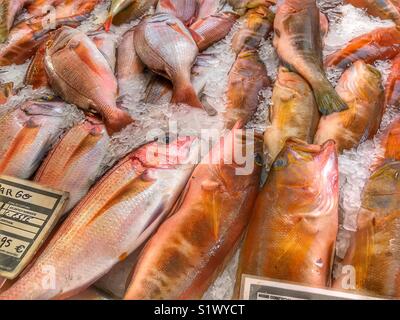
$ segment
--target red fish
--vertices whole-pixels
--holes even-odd
[[[360,36],[350,41],[348,45],[341,49],[331,54],[325,59],[325,67],[337,66],[341,68],[346,68],[349,64],[361,59],[366,63],[371,64],[377,60],[384,60],[393,58],[400,53],[400,31],[395,27],[391,27],[389,28],[378,28],[369,33]]]

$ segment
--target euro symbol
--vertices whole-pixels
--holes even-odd
[[[15,249],[17,253],[22,253],[24,251],[25,247],[24,245],[19,245],[21,246],[16,247],[16,249]]]

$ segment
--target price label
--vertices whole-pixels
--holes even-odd
[[[341,291],[320,288],[310,287],[292,283],[263,278],[247,275],[242,276],[240,299],[245,300],[380,300],[380,298],[354,294]]]
[[[50,189],[29,181],[5,176],[0,176],[0,276],[9,279],[15,279],[32,259],[37,251],[48,236],[61,216],[63,212],[68,197],[67,193]]]

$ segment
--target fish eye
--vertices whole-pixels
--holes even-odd
[[[276,160],[273,165],[274,168],[281,168],[287,166],[287,159],[285,158],[280,158],[276,159]]]
[[[263,165],[263,158],[261,154],[260,153],[256,153],[255,156],[255,161],[256,165],[261,166]]]

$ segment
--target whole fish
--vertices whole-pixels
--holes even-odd
[[[378,70],[362,61],[357,61],[344,73],[339,81],[336,89],[338,93],[348,105],[349,109],[340,113],[332,114],[321,118],[314,142],[317,144],[321,144],[330,139],[334,140],[339,153],[346,149],[351,149],[357,146],[365,140],[373,138],[379,129],[383,114],[384,108],[384,90],[382,84],[382,77]]]
[[[328,67],[337,66],[341,68],[345,68],[350,64],[358,60],[362,60],[367,63],[371,64],[377,60],[384,60],[393,58],[400,53],[400,31],[395,27],[390,27],[388,28],[379,28],[374,30],[369,33],[360,36],[350,41],[347,46],[327,56],[325,62],[325,66]]]
[[[88,35],[93,42],[106,59],[112,69],[113,73],[115,72],[117,55],[117,40],[115,35],[101,31],[95,31],[97,32],[92,32],[88,34]]]
[[[264,139],[265,149],[267,153],[267,166],[270,167],[285,145],[287,139],[292,138],[296,138],[308,143],[312,143],[317,129],[320,117],[311,88],[305,80],[296,73],[290,71],[283,67],[280,67],[273,91],[272,100],[272,106],[269,110],[269,125],[265,132]]]
[[[106,154],[110,139],[103,124],[97,119],[89,115],[83,122],[71,128],[52,150],[42,164],[35,176],[34,181],[40,184],[69,193],[69,200],[64,212],[67,213],[86,195],[89,189],[100,173],[102,162]]]
[[[197,19],[202,19],[207,17],[218,13],[226,3],[226,0],[198,0],[198,10]]]
[[[256,50],[251,50],[247,51],[242,51],[238,56],[228,76],[228,85],[226,93],[226,103],[224,116],[225,128],[230,129],[235,125],[237,121],[241,121],[244,124],[249,121],[256,111],[261,101],[260,95],[262,91],[270,86],[271,84],[265,65],[261,60]]]
[[[215,43],[225,38],[232,28],[236,21],[239,17],[238,15],[230,12],[224,12],[218,14],[212,15],[198,20],[190,26],[190,30],[192,34],[194,40],[195,40],[200,52],[203,51]]]
[[[129,114],[116,106],[117,90],[117,81],[108,62],[92,41],[83,33],[78,30],[67,27],[63,27],[59,29],[54,41],[49,44],[45,55],[45,66],[52,89],[66,101],[72,103],[85,110],[94,109],[102,116],[109,133],[118,132],[133,121]]]
[[[65,103],[61,102],[26,102],[16,109],[5,113],[0,119],[0,138],[2,142],[0,148],[0,174],[10,175],[18,178],[27,179],[31,177],[54,142],[63,132],[66,128],[66,112]]]
[[[155,6],[158,0],[112,0],[111,9],[110,7],[109,16],[105,24],[106,32],[110,29],[112,24],[119,25],[127,23],[140,17],[144,15],[151,7]]]
[[[344,3],[353,5],[353,6],[358,8],[365,9],[367,13],[376,17],[383,19],[390,19],[394,21],[398,26],[400,23],[400,13],[397,7],[389,0],[345,0]]]
[[[199,4],[198,0],[159,0],[156,10],[157,13],[166,13],[171,15],[182,21],[185,25],[189,26],[196,20],[199,8]]]
[[[334,142],[330,140],[321,146],[307,144],[299,140],[289,139],[273,166],[266,183],[258,197],[240,256],[235,295],[237,297],[242,274],[245,274],[293,282],[309,286],[324,287],[330,284],[332,262],[338,228],[338,202],[339,198],[338,183],[338,162]]]
[[[40,45],[28,67],[24,80],[24,84],[32,86],[33,89],[37,89],[42,87],[46,87],[49,85],[47,73],[46,73],[44,60],[47,46],[46,41]],[[52,38],[50,34],[49,39]]]
[[[262,40],[267,38],[272,30],[273,27],[274,15],[266,6],[259,6],[255,8],[248,10],[245,15],[245,20],[244,24],[235,34],[232,40],[232,48],[237,55],[243,50],[249,50],[258,49],[260,45]]]
[[[121,87],[123,81],[128,81],[136,78],[144,72],[145,66],[140,59],[135,50],[133,37],[134,35],[135,29],[131,29],[123,35],[122,40],[118,47],[117,52],[117,75],[119,86]]]
[[[262,151],[262,140],[252,135],[247,137],[246,142],[244,131],[236,129],[223,137],[195,170],[177,209],[170,217],[157,231],[149,241],[141,254],[125,298],[134,300],[159,299],[177,300],[184,299],[199,299],[218,275],[239,244],[252,213],[253,205],[259,189],[261,165],[256,163]],[[243,161],[238,161],[237,155],[245,150],[247,145],[247,162],[250,166],[245,174],[238,173],[238,169],[244,169]],[[253,152],[258,155],[254,160]]]
[[[14,23],[16,17],[22,10],[25,5],[32,0],[0,0],[0,44],[6,41],[9,33]]]
[[[400,200],[400,185],[399,181],[400,161],[389,161],[376,169],[367,182],[362,195],[362,202],[358,217],[358,227],[351,240],[350,248],[341,264],[345,266],[351,266],[355,269],[354,280],[354,289],[358,292],[396,298],[400,297],[399,277],[400,273],[400,256],[399,252],[400,240],[400,216],[399,212]],[[346,289],[347,280],[343,274],[334,282],[334,287],[338,289]]]
[[[25,274],[8,290],[0,294],[0,299],[34,300],[53,299],[66,299],[83,291],[109,271],[113,266],[127,258],[129,254],[143,244],[169,213],[183,189],[194,168],[193,160],[197,159],[198,153],[196,138],[182,137],[167,146],[151,143],[133,152],[121,161],[98,182],[68,217],[44,251]],[[42,287],[43,267],[51,265],[55,270],[54,288]]]
[[[336,92],[327,78],[323,67],[322,50],[322,39],[320,29],[320,13],[315,0],[284,0],[278,7],[274,24],[275,34],[274,41],[274,45],[282,62],[292,71],[299,73],[309,83],[313,90],[318,108],[322,114],[326,115],[347,109],[346,105]]]
[[[7,83],[0,83],[0,105],[2,105],[8,102],[9,98],[11,97],[13,93],[13,90],[14,84],[11,82]]]
[[[396,107],[400,105],[400,54],[398,54],[392,61],[392,65],[389,76],[386,83],[385,90],[385,106],[396,106]]]
[[[209,115],[216,115],[216,110],[201,103],[195,91],[191,82],[191,69],[199,52],[198,48],[190,33],[180,20],[168,14],[160,13],[144,18],[134,31],[134,44],[138,55],[142,62],[155,72],[171,80],[173,84],[174,88],[172,103],[182,103],[199,108],[204,108]]]

